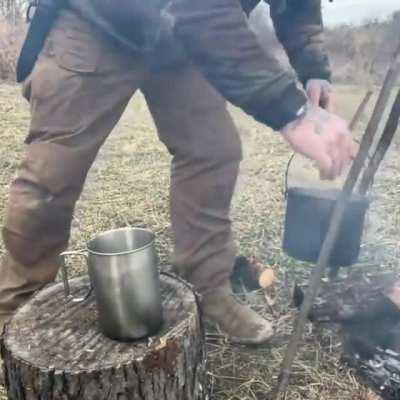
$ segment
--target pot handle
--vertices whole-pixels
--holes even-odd
[[[349,126],[351,131],[352,131],[356,128],[359,121],[368,104],[369,101],[373,93],[370,89],[364,97],[362,101],[352,119]],[[290,157],[286,168],[285,179],[285,199],[287,199],[287,195],[289,188],[288,179],[289,181],[289,170],[294,158],[297,155],[294,152]],[[372,156],[368,153],[368,161],[371,162]],[[353,139],[355,142],[360,143],[360,141],[356,139]]]
[[[93,289],[91,285],[88,292],[85,296],[81,297],[73,297],[71,294],[68,275],[68,270],[66,260],[67,257],[72,256],[77,256],[84,257],[87,264],[88,260],[88,255],[86,251],[67,251],[60,254],[61,263],[62,277],[64,288],[65,300],[72,300],[72,302],[82,302],[87,300],[91,294]]]
[[[288,193],[288,184],[289,174],[290,168],[296,154],[297,153],[293,153],[289,159],[287,165],[285,173],[284,191],[284,195],[285,199],[287,199]]]
[[[351,131],[353,131],[356,127],[373,93],[373,92],[369,90],[366,94],[358,108],[349,125]],[[285,176],[285,190],[284,194],[286,200],[287,197],[288,191],[288,186],[289,170],[294,158],[297,153],[293,153],[290,158],[287,165]],[[369,154],[367,155],[369,162],[371,162],[372,158],[373,157]],[[360,143],[360,141],[356,139],[353,140],[357,142],[358,143]]]
[[[284,196],[286,200],[287,198],[289,185],[288,184],[290,168],[293,161],[297,153],[293,153],[290,157],[288,161],[285,173],[284,192]],[[367,158],[369,161],[370,163],[372,160],[372,155],[368,153]],[[357,139],[353,139],[356,143],[360,143],[361,142]]]

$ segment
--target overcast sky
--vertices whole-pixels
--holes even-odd
[[[326,25],[329,25],[345,23],[360,23],[368,19],[380,18],[385,18],[394,12],[400,10],[400,0],[335,0],[331,3],[327,0],[323,0],[324,8],[324,18]]]

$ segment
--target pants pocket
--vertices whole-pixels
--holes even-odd
[[[56,44],[54,42],[54,53],[57,62],[60,67],[73,72],[82,73],[93,73],[97,71],[99,63],[99,58],[100,54],[99,47],[95,42],[95,38],[91,37],[90,33],[82,32],[77,31],[63,38],[58,39]]]
[[[60,67],[72,72],[81,73],[93,73],[97,71],[99,64],[99,59],[101,52],[101,41],[99,33],[93,25],[80,18],[73,13],[66,11],[61,14],[49,36],[43,52],[48,56],[54,56],[57,63]]]

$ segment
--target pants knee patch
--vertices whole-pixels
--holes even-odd
[[[29,146],[28,152],[17,179],[12,183],[10,197],[3,234],[5,243],[9,252],[17,259],[31,264],[56,247],[63,247],[68,240],[73,212],[75,204],[80,194],[88,168],[90,164],[87,158],[83,160],[68,149],[49,143],[45,143]]]
[[[12,232],[5,227],[3,230],[3,241],[8,252],[14,260],[26,266],[34,265],[41,260],[51,254],[56,254],[62,252],[67,246],[69,236],[61,237],[52,237],[44,238],[41,240],[37,240],[29,238],[25,238],[16,233]]]

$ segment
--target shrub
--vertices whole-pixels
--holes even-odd
[[[10,23],[4,19],[0,19],[0,80],[15,80],[15,69],[21,45],[23,41],[25,30],[24,24],[20,23],[15,25]]]

